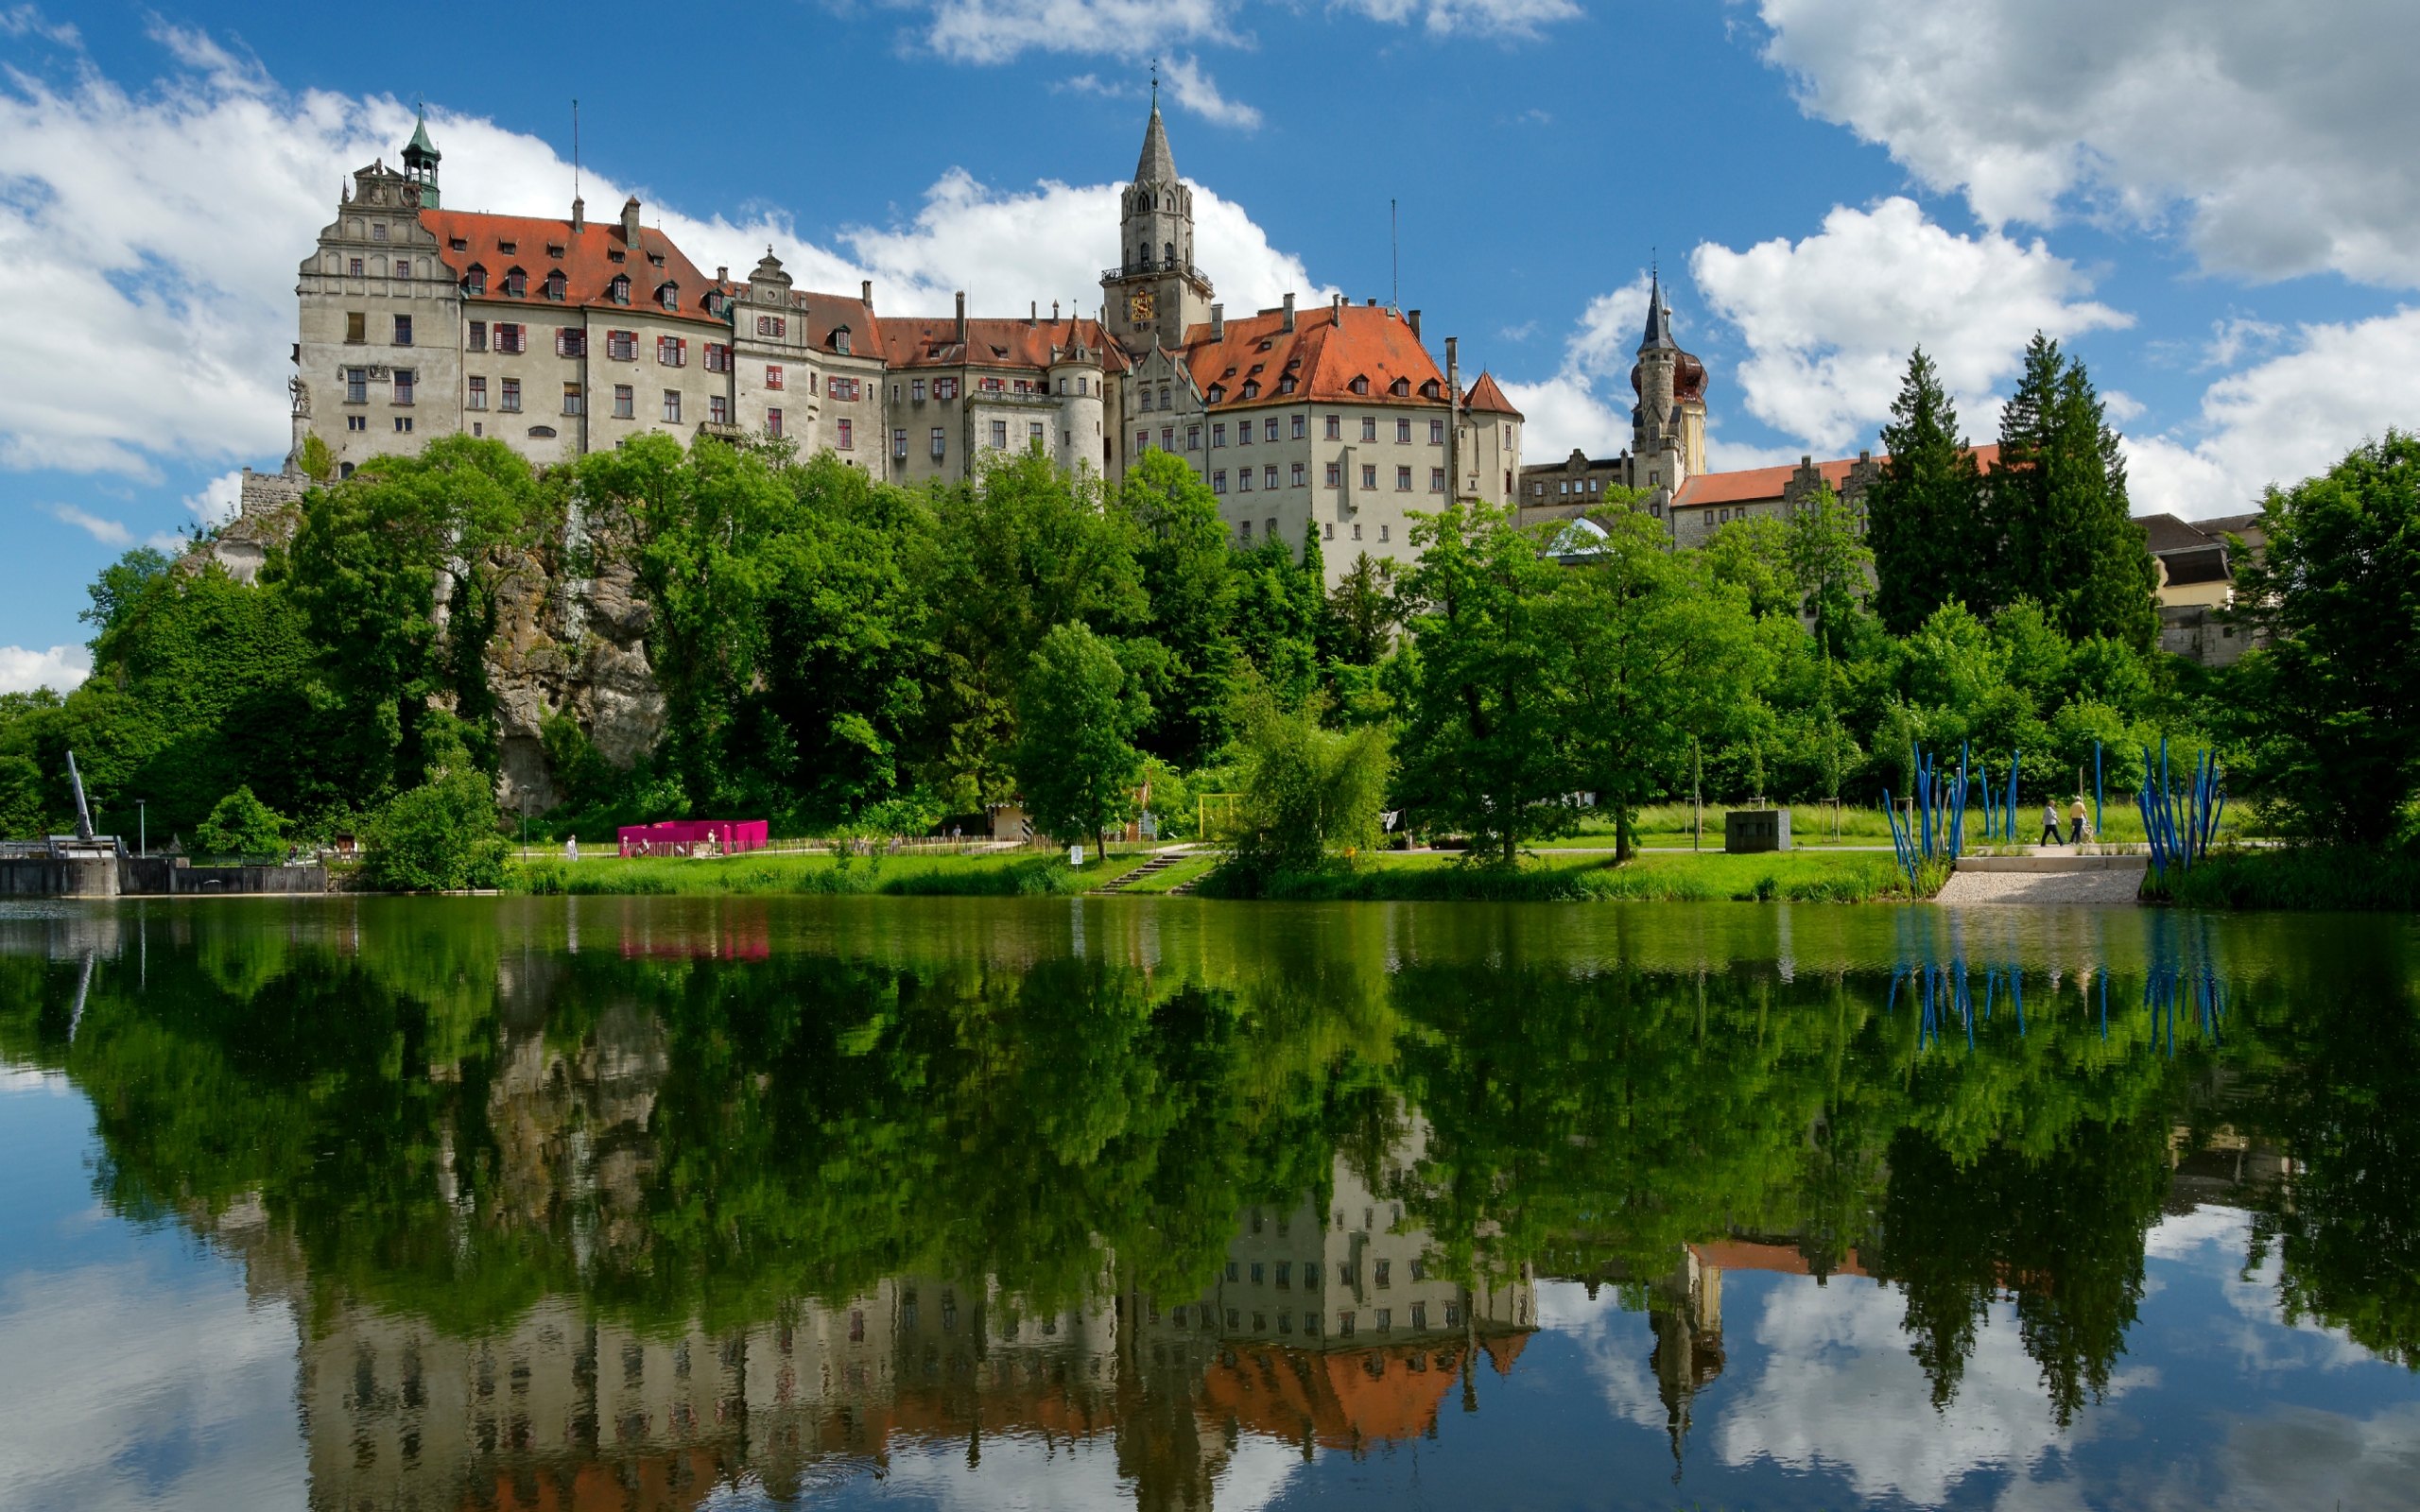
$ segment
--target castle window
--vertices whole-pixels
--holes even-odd
[[[1290,486],[1296,488],[1305,487],[1306,482],[1306,464],[1300,462],[1291,463]]]
[[[1326,487],[1337,488],[1341,486],[1341,463],[1330,462],[1325,465],[1324,483]]]
[[[779,338],[786,336],[786,318],[781,317],[758,316],[756,327],[758,335]]]
[[[1276,443],[1279,439],[1279,419],[1271,415],[1265,420],[1263,439],[1270,443]]]
[[[1440,385],[1433,379],[1424,383],[1421,387],[1421,396],[1426,399],[1435,400],[1441,398],[1441,391]]]
[[[685,365],[685,339],[661,335],[657,339],[657,360],[659,365],[678,367]]]
[[[1135,450],[1138,455],[1149,448],[1149,432],[1145,430],[1136,430],[1135,435]]]
[[[783,369],[777,365],[768,365],[765,369],[764,386],[768,390],[781,390],[784,387],[784,377]]]
[[[1396,397],[1409,397],[1410,390],[1409,381],[1405,378],[1397,378],[1390,387],[1390,393]]]
[[[1253,422],[1248,419],[1237,422],[1236,429],[1236,440],[1237,445],[1249,445],[1253,443]]]
[[[414,403],[416,373],[410,369],[396,369],[393,372],[392,383],[392,403],[399,404],[410,404]]]
[[[1432,418],[1429,423],[1428,441],[1430,445],[1441,446],[1444,443],[1444,421]]]
[[[829,381],[826,387],[827,395],[834,400],[855,402],[860,398],[860,388],[859,380],[853,378],[843,378],[836,376]]]
[[[354,257],[349,260],[350,277],[358,278],[365,276],[365,266],[364,260],[359,257]]]
[[[1409,444],[1411,440],[1411,421],[1407,418],[1398,418],[1395,422],[1395,430],[1394,440],[1399,444]]]
[[[1211,482],[1213,494],[1223,494],[1227,492],[1227,473],[1223,469],[1213,472]]]
[[[946,432],[944,427],[932,427],[930,434],[930,455],[937,460],[943,458],[946,454]]]
[[[582,387],[577,383],[565,383],[562,387],[562,414],[566,416],[577,416],[582,413]]]
[[[346,369],[347,404],[367,404],[367,391],[368,370],[362,368]]]
[[[1170,388],[1164,385],[1159,388],[1159,407],[1164,410],[1171,408]]]
[[[1211,428],[1211,447],[1216,448],[1222,448],[1227,445],[1226,427],[1225,423],[1214,423]]]
[[[1264,466],[1263,485],[1265,490],[1273,491],[1278,486],[1278,469],[1273,463]]]
[[[1281,377],[1278,387],[1280,394],[1291,394],[1296,390],[1297,385],[1296,380],[1291,374]]]
[[[656,301],[666,311],[677,311],[679,307],[679,296],[677,284],[667,282],[657,289],[655,296]]]
[[[1291,417],[1291,438],[1295,439],[1306,438],[1307,416],[1298,414]]]
[[[834,349],[838,354],[847,355],[852,353],[852,334],[850,328],[843,326],[835,329],[832,339]]]
[[[1079,375],[1076,381],[1077,387],[1077,393],[1079,397],[1086,396],[1088,391],[1088,377],[1083,375]]]
[[[614,385],[613,391],[613,418],[626,420],[634,419],[634,390],[631,385]]]
[[[1215,404],[1223,403],[1225,398],[1225,391],[1222,386],[1214,385],[1207,392],[1205,397],[1208,403]]]
[[[551,301],[561,301],[565,298],[567,284],[564,274],[560,269],[550,270],[543,285],[545,298]]]
[[[648,254],[649,263],[656,267],[661,268],[666,266],[664,254],[651,252]]]
[[[1201,428],[1198,424],[1187,427],[1187,452],[1198,452],[1201,450]]]
[[[565,247],[562,244],[551,244],[546,245],[546,255],[551,259],[562,259],[565,254]]]
[[[466,239],[458,236],[450,238],[449,243],[450,249],[456,251],[466,251],[468,248],[468,243]]]
[[[574,357],[586,355],[585,330],[577,327],[559,328],[556,345],[556,353],[561,356]]]
[[[506,273],[504,279],[504,293],[510,298],[526,298],[527,284],[527,274],[522,268],[515,266]]]
[[[709,313],[717,318],[723,317],[727,310],[727,295],[717,291],[708,294],[706,301],[706,307]]]
[[[1382,523],[1378,527],[1378,539],[1381,543],[1387,542],[1390,539],[1390,526]]]
[[[407,433],[412,431],[414,427],[413,417],[398,416],[393,418],[393,429],[399,433]]]
[[[1045,440],[1045,431],[1043,423],[1039,421],[1028,422],[1028,440],[1032,446],[1039,448]]]
[[[1376,427],[1376,421],[1374,417],[1366,416],[1361,418],[1361,428],[1360,440],[1374,442],[1377,439]]]
[[[853,450],[854,421],[842,418],[836,422],[836,444],[838,450]]]
[[[908,431],[904,428],[894,428],[892,435],[892,455],[895,459],[904,460],[908,455]]]
[[[373,223],[372,227],[372,239],[383,241],[388,240],[388,226],[384,223]]]
[[[526,351],[526,326],[518,323],[506,323],[499,322],[493,327],[493,350],[501,353],[520,353]]]
[[[467,272],[465,279],[466,291],[475,296],[482,296],[486,293],[487,284],[487,273],[483,266],[474,264]]]
[[[615,304],[627,306],[630,302],[630,281],[627,275],[618,275],[609,283],[609,297]]]
[[[1357,395],[1367,395],[1370,391],[1369,380],[1364,376],[1357,376],[1350,382],[1350,391]]]
[[[506,413],[519,413],[522,409],[522,393],[520,379],[508,377],[501,380],[498,409]]]
[[[517,240],[499,240],[498,245],[498,250],[507,255],[517,255]]]
[[[1242,387],[1242,397],[1246,400],[1257,399],[1260,393],[1260,386],[1257,381],[1248,380]]]
[[[938,402],[957,399],[959,389],[959,381],[954,377],[940,377],[933,381],[933,396]]]
[[[675,390],[666,390],[663,397],[663,421],[669,424],[683,423],[682,393]],[[841,421],[842,438],[839,445],[847,447],[847,421]]]
[[[488,329],[486,321],[471,321],[468,325],[466,343],[467,351],[481,352],[487,350],[488,342]]]
[[[912,403],[921,404],[925,402],[926,386],[925,379],[919,378],[911,381],[909,386]]]
[[[1176,251],[1173,242],[1166,242],[1164,246],[1164,261],[1170,266],[1174,266],[1176,259]]]
[[[1237,470],[1237,491],[1252,491],[1253,485],[1253,470],[1250,467],[1244,467]]]
[[[475,410],[485,410],[488,406],[488,395],[487,379],[483,376],[473,376],[467,379],[467,391],[466,407]]]
[[[346,318],[346,333],[345,341],[349,344],[362,344],[366,342],[366,312],[348,312]]]
[[[1377,488],[1377,467],[1374,464],[1362,464],[1360,486],[1363,490],[1374,490]]]
[[[393,276],[399,279],[408,279],[411,275],[411,261],[407,258],[397,258],[393,266]]]
[[[1395,487],[1397,491],[1409,491],[1412,487],[1411,475],[1413,471],[1408,466],[1397,466],[1395,476]]]
[[[1442,493],[1445,491],[1446,479],[1444,468],[1431,468],[1429,490],[1432,493]]]
[[[781,408],[769,408],[766,417],[766,428],[768,436],[774,438],[781,438],[784,434],[784,416]]]
[[[1005,450],[1008,444],[1008,429],[1006,421],[995,420],[990,422],[991,447],[995,450]],[[1147,433],[1137,432],[1137,449],[1141,450],[1145,444]]]
[[[1324,438],[1331,440],[1340,439],[1340,416],[1330,415],[1325,418]]]

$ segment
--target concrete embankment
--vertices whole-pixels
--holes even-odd
[[[0,857],[0,897],[88,898],[248,894],[321,894],[328,890],[324,866],[188,866],[182,858],[119,856],[25,856]]]
[[[2141,855],[2109,855],[2040,853],[2015,856],[1970,856],[1961,858],[1956,870],[1934,900],[1943,905],[2102,903],[2130,904],[2136,902],[2148,868],[2148,858]]]

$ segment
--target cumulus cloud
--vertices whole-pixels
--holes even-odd
[[[2037,330],[2057,336],[2130,325],[2133,318],[2083,298],[2091,282],[2037,240],[2026,245],[1996,232],[1957,235],[1928,221],[1913,200],[1893,197],[1868,210],[1835,207],[1819,232],[1794,244],[1779,238],[1737,251],[1711,243],[1699,246],[1690,258],[1696,284],[1716,314],[1737,329],[1750,352],[1737,374],[1746,409],[1762,421],[1828,452],[1846,449],[1879,424],[1897,390],[1910,350],[1920,344],[1938,366],[1968,426],[1989,429],[1998,382],[2020,369],[2024,346]]]
[[[1253,39],[1242,0],[930,0],[930,18],[922,30],[925,44],[946,59],[981,63],[1004,63],[1028,51],[1098,54],[1135,62],[1171,45],[1251,46]],[[1575,0],[1339,0],[1339,7],[1385,25],[1418,26],[1431,35],[1532,37],[1544,26],[1582,14]],[[1179,103],[1199,109],[1180,93]]]
[[[81,60],[63,84],[13,71],[0,86],[0,322],[11,332],[14,360],[0,367],[0,467],[108,472],[156,481],[164,462],[265,462],[285,453],[295,269],[327,221],[351,170],[393,152],[411,131],[412,112],[395,100],[283,91],[256,64],[195,33],[156,27],[152,37],[178,70],[138,96]],[[703,266],[746,269],[770,245],[803,287],[847,291],[872,277],[886,313],[946,314],[960,288],[978,311],[1007,312],[1062,298],[1071,314],[1098,307],[1099,268],[1116,260],[1115,184],[995,190],[955,169],[942,176],[906,225],[848,227],[828,246],[806,241],[778,208],[738,216],[688,212],[649,187],[590,167],[582,187],[592,206],[640,195],[645,214]],[[527,215],[567,214],[572,170],[550,144],[479,117],[431,110],[450,206]],[[1215,271],[1230,306],[1273,305],[1289,290],[1314,302],[1331,291],[1312,282],[1299,258],[1277,250],[1240,207],[1197,185],[1198,261]],[[1169,71],[1172,88],[1241,121],[1249,109],[1218,101],[1207,77],[1186,62]],[[98,352],[110,353],[112,400],[105,405],[53,375],[88,369]],[[207,524],[233,507],[232,472],[186,502]]]
[[[1570,0],[1341,0],[1345,7],[1383,22],[1409,23],[1416,20],[1431,34],[1535,35],[1542,26],[1582,15],[1582,9]]]
[[[2403,0],[2139,0],[2126,5],[2080,5],[2052,0],[1757,0],[1771,37],[1765,56],[1796,76],[1804,109],[1883,146],[1924,184],[1962,194],[1988,225],[2084,215],[2157,227],[2177,220],[2205,268],[2270,279],[2329,268],[2360,281],[2405,287],[2420,283],[2420,94],[2411,88],[2410,60],[2420,47],[2420,9]]]
[[[2169,512],[2190,519],[2247,511],[2270,484],[2287,486],[2325,471],[2353,447],[2394,428],[2411,429],[2420,422],[2420,308],[2403,307],[2392,315],[2350,323],[2303,325],[2292,338],[2294,350],[2217,381],[2205,390],[2197,422],[2161,436],[2126,438],[2130,492],[2137,512]]]
[[[43,651],[15,645],[0,646],[0,694],[30,692],[44,687],[63,693],[80,685],[90,673],[91,658],[89,650],[80,644],[54,645]]]
[[[1553,377],[1531,383],[1503,382],[1508,398],[1524,415],[1524,456],[1530,463],[1558,460],[1575,448],[1600,457],[1627,449],[1631,438],[1629,374],[1648,304],[1650,278],[1643,270],[1621,288],[1593,297],[1565,340],[1563,360]],[[1505,333],[1510,339],[1524,339],[1534,327]]]
[[[183,499],[184,506],[195,514],[204,528],[221,524],[234,518],[240,509],[242,475],[241,469],[214,477],[198,492]]]
[[[1175,60],[1164,67],[1176,103],[1211,122],[1248,130],[1256,129],[1263,121],[1258,109],[1224,98],[1212,79],[1195,60]]]

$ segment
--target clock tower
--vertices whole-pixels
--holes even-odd
[[[1178,179],[1155,94],[1135,178],[1124,192],[1120,233],[1120,265],[1103,271],[1104,324],[1115,338],[1131,352],[1146,352],[1155,344],[1172,350],[1182,346],[1188,324],[1206,321],[1214,290],[1208,279],[1194,265],[1194,223],[1190,189]]]

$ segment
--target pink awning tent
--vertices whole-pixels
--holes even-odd
[[[762,849],[769,843],[769,820],[691,819],[622,827],[617,832],[621,854],[688,855],[711,839],[721,850],[730,853]]]

